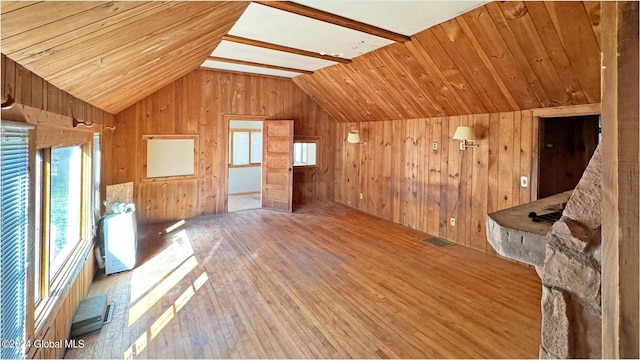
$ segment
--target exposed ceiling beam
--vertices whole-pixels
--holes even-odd
[[[259,67],[272,69],[307,74],[313,74],[313,71],[292,68],[266,64],[259,63],[248,61],[233,59],[225,58],[221,57],[209,56],[207,60],[217,61],[229,63]]]
[[[256,3],[273,8],[303,16],[332,24],[384,38],[397,42],[402,43],[409,41],[411,37],[354,20],[322,11],[299,4],[287,1],[255,1]]]
[[[331,61],[343,63],[349,63],[352,61],[348,59],[327,55],[322,55],[318,53],[284,46],[261,41],[257,40],[249,39],[232,35],[223,35],[222,40],[253,46],[274,50],[295,54]]]

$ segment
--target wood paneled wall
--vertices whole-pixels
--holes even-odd
[[[87,257],[83,261],[77,276],[73,277],[67,286],[63,287],[59,292],[60,299],[55,306],[52,315],[49,319],[45,320],[44,324],[38,333],[33,337],[29,336],[32,345],[36,339],[45,342],[60,342],[64,345],[64,341],[70,339],[70,334],[73,317],[80,301],[84,299],[92,283],[94,274],[94,258],[93,251],[89,251]],[[32,346],[27,355],[28,358],[41,359],[62,359],[66,350],[64,347],[39,347]]]
[[[1,65],[1,98],[4,102],[10,95],[18,106],[22,106],[21,112],[26,112],[25,116],[30,123],[41,124],[66,127],[71,127],[72,116],[80,120],[92,122],[96,124],[112,124],[114,119],[113,115],[87,103],[54,86],[2,54],[0,59]],[[61,115],[61,118],[54,115]],[[28,117],[34,115],[32,119]]]
[[[9,95],[15,99],[15,106],[9,111],[3,110],[3,117],[12,118],[18,116],[17,120],[26,121],[35,125],[37,135],[32,138],[32,151],[41,146],[63,146],[77,143],[91,140],[91,132],[72,129],[72,115],[78,119],[92,122],[96,124],[113,124],[114,116],[82,101],[61,90],[2,55],[0,60],[2,65],[1,76],[2,101],[6,101]],[[89,249],[87,258],[79,258],[77,265],[77,274],[73,274],[65,285],[56,293],[57,299],[51,305],[51,309],[38,332],[34,333],[34,325],[32,320],[27,321],[27,337],[33,345],[35,340],[52,341],[62,341],[69,338],[72,319],[79,302],[84,298],[92,282],[94,273],[94,258],[92,249]],[[32,347],[28,353],[28,358],[62,358],[66,349],[57,347],[41,348]],[[27,270],[27,286],[33,289],[33,266]],[[29,305],[27,312],[28,316],[33,316],[33,305]],[[32,242],[28,246],[35,246]],[[26,294],[33,294],[30,290]]]
[[[559,2],[507,2],[492,2],[416,34],[407,42],[394,44],[358,57],[348,64],[339,64],[294,78],[294,82],[316,99],[336,120],[345,122],[374,121],[486,113],[493,113],[562,106],[600,103],[600,3],[575,1]]]
[[[198,215],[223,213],[227,211],[226,195],[227,189],[226,169],[228,136],[225,116],[230,115],[260,116],[271,119],[295,119],[295,135],[318,135],[323,137],[321,167],[294,173],[294,203],[329,200],[333,200],[335,122],[315,102],[288,79],[282,79],[200,69],[186,75],[116,115],[116,129],[113,135],[105,136],[104,185],[131,181],[135,182],[135,198],[139,220],[144,223],[166,221],[193,217]],[[144,172],[142,135],[158,135],[179,134],[199,135],[197,177],[193,179],[165,181],[142,181]]]
[[[487,114],[355,123],[338,123],[336,135],[336,177],[335,200],[372,214],[485,252],[494,252],[486,240],[486,217],[488,213],[534,200],[537,193],[536,183],[537,127],[533,110]],[[464,151],[459,150],[459,141],[451,139],[458,126],[471,126],[476,130],[478,148],[469,148]],[[344,140],[350,129],[360,129],[362,144],[349,144]],[[519,176],[527,176],[530,180],[529,188],[520,187]],[[450,218],[456,218],[456,226],[451,225]],[[437,150],[432,149],[437,142]]]

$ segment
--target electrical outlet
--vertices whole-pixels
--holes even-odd
[[[363,193],[360,193],[359,195],[359,199],[364,199]]]
[[[450,221],[451,226],[454,226],[455,228],[456,224],[456,220],[455,218],[451,218]]]
[[[435,151],[439,150],[438,149],[438,143],[436,142],[435,141],[432,145],[432,149]]]
[[[527,188],[528,186],[528,180],[527,176],[521,176],[520,183],[521,187],[523,188]]]

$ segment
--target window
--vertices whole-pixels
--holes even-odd
[[[34,240],[34,299],[35,311],[34,317],[36,329],[40,326],[58,299],[54,294],[67,283],[88,250],[89,239],[92,235],[91,229],[94,207],[93,188],[98,184],[94,178],[96,168],[91,166],[96,157],[91,146],[91,138],[83,138],[77,141],[87,141],[82,145],[47,148],[36,150],[33,166],[34,170]]]
[[[294,166],[311,166],[316,165],[316,143],[294,143]]]
[[[21,344],[25,337],[26,311],[26,245],[28,237],[29,208],[28,197],[29,185],[28,158],[28,129],[22,125],[13,125],[3,120],[0,133],[0,158],[1,178],[0,182],[1,210],[0,276],[1,290],[0,334],[3,340],[15,341]],[[0,350],[0,358],[21,358],[23,349],[18,346],[3,346]]]
[[[233,136],[232,141],[233,145],[232,150],[232,164],[237,166],[242,165],[250,165],[250,141],[249,132],[235,131],[237,132],[233,132]]]
[[[251,164],[260,164],[262,161],[262,131],[255,131],[250,133],[251,141],[250,150]]]
[[[80,146],[57,148],[51,149],[50,170],[50,203],[49,240],[49,272],[50,280],[56,275],[81,238],[81,226],[82,164],[82,150]]]
[[[294,167],[313,167],[318,165],[319,158],[318,153],[320,147],[321,137],[319,136],[298,136],[294,138],[293,151],[293,155]]]
[[[249,129],[232,129],[229,133],[229,163],[231,167],[254,166],[258,166],[262,161],[262,134],[261,130]]]

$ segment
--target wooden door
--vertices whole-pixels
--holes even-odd
[[[292,208],[293,180],[293,144],[294,124],[294,120],[265,120],[263,124],[263,150],[262,173],[262,207],[291,212]]]
[[[539,163],[538,198],[542,198],[575,188],[581,177],[599,141],[599,115],[594,115],[582,116],[551,118],[541,118],[539,130]]]

